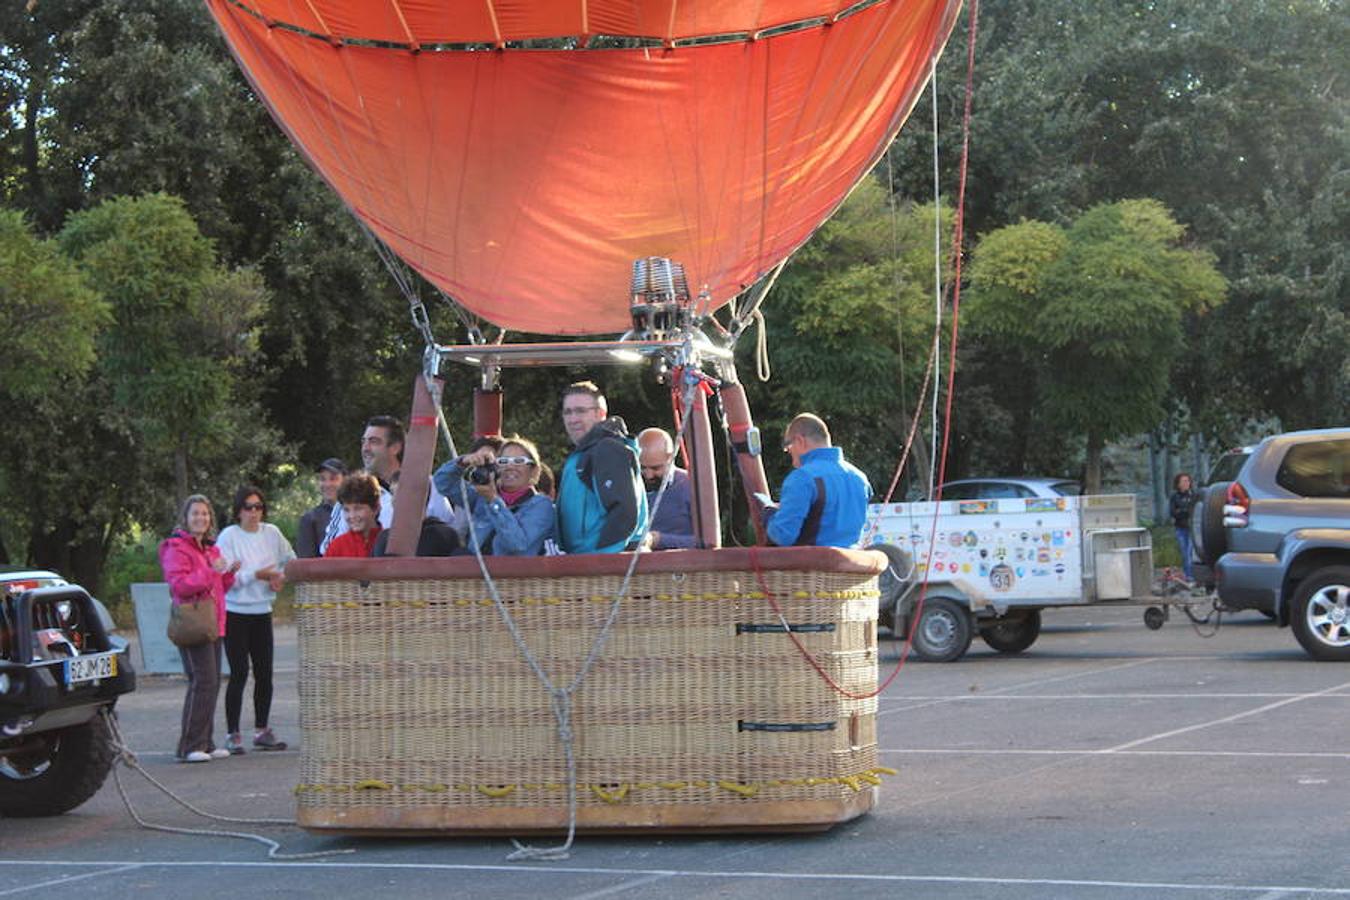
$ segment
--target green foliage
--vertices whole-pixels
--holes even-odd
[[[57,247],[34,236],[18,211],[0,209],[0,332],[7,336],[0,357],[0,392],[29,401],[58,390],[70,379],[80,377],[94,362],[96,336],[110,320],[107,304],[88,287],[78,268],[60,253]]]
[[[894,210],[878,180],[865,177],[836,214],[789,263],[765,304],[774,379],[769,385],[748,385],[766,446],[772,446],[789,420],[802,410],[821,412],[848,453],[884,490],[903,445],[931,346],[934,286],[933,254],[934,206],[901,203]],[[780,455],[767,454],[771,479],[786,473]],[[950,234],[951,211],[943,209],[942,234]],[[752,360],[740,363],[743,372],[754,371]]]
[[[1095,478],[1093,455],[1108,441],[1150,428],[1163,418],[1170,375],[1183,346],[1183,314],[1202,314],[1223,301],[1225,286],[1210,254],[1178,246],[1185,231],[1156,200],[1133,200],[1093,207],[1064,231],[1043,223],[1024,223],[991,233],[974,250],[967,311],[973,335],[986,335],[992,342],[1011,341],[1021,364],[1035,377],[1024,380],[1023,404],[1038,407],[1038,417],[1064,437],[1085,436],[1089,455],[1089,483]]]

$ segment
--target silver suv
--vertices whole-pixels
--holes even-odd
[[[1350,661],[1350,427],[1286,433],[1265,439],[1255,448],[1233,481],[1209,486],[1210,497],[1221,493],[1224,503],[1207,502],[1200,517],[1200,544],[1206,561],[1213,561],[1219,597],[1228,609],[1258,609],[1292,630],[1307,653],[1318,660]]]

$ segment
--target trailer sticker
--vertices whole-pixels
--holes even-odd
[[[989,578],[990,583],[994,590],[1000,592],[1006,592],[1012,589],[1016,581],[1013,569],[1005,564],[999,564],[994,567],[990,573]]]

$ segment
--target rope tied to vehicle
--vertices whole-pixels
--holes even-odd
[[[176,803],[198,816],[215,821],[238,824],[296,826],[294,819],[230,817],[207,812],[188,802],[154,777],[141,765],[134,752],[126,745],[115,716],[109,709],[105,708],[100,713],[108,728],[115,755],[112,773],[117,790],[128,813],[137,824],[146,829],[178,834],[231,838],[256,842],[268,847],[268,858],[282,861],[311,859],[353,853],[353,848],[297,853],[281,853],[281,844],[277,841],[255,833],[165,825],[146,821],[135,809],[120,777],[120,767],[124,766],[138,773],[160,791]]]

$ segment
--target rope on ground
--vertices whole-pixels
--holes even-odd
[[[278,860],[303,860],[352,853],[352,848],[291,854],[280,853],[281,845],[278,841],[253,833],[208,829],[189,828],[149,822],[140,816],[134,807],[120,777],[120,767],[124,766],[138,773],[160,791],[182,807],[203,818],[228,823],[293,826],[297,824],[293,819],[232,817],[209,813],[191,804],[152,776],[140,763],[123,739],[115,716],[106,707],[101,713],[109,730],[116,755],[112,772],[115,784],[127,812],[136,823],[145,829],[180,834],[231,838],[256,842],[268,847],[268,858]]]

